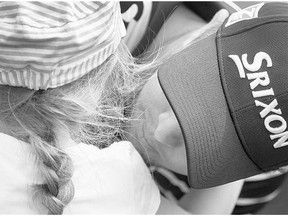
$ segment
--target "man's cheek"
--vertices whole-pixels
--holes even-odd
[[[182,145],[175,149],[170,158],[171,158],[171,163],[169,167],[167,168],[172,168],[174,172],[184,175],[187,175],[187,165],[186,152],[185,147],[183,142]]]
[[[172,110],[171,109],[168,111],[160,114],[158,120],[158,125],[154,133],[154,136],[157,141],[164,144],[175,147],[180,145],[183,141],[183,138],[181,130],[177,120]]]

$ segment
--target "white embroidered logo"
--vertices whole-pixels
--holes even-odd
[[[251,19],[256,18],[258,17],[258,13],[260,9],[264,4],[265,3],[260,3],[246,8],[242,10],[236,12],[231,15],[228,20],[226,24],[225,23],[225,27],[227,27],[238,22],[243,20],[247,20]]]
[[[247,80],[251,80],[250,84],[250,88],[252,91],[253,98],[258,99],[254,101],[257,107],[263,107],[263,110],[259,113],[262,119],[264,119],[264,125],[267,130],[271,133],[270,138],[271,140],[278,139],[276,143],[272,147],[277,148],[283,147],[288,145],[287,139],[288,139],[287,123],[285,119],[281,116],[282,112],[280,108],[275,107],[279,104],[276,98],[271,103],[267,104],[260,101],[259,98],[274,95],[274,89],[269,87],[270,81],[269,76],[267,71],[258,71],[261,67],[263,60],[265,60],[268,68],[272,67],[272,61],[270,57],[267,53],[263,52],[258,52],[254,57],[253,63],[249,64],[247,60],[247,54],[242,54],[241,58],[237,55],[229,55],[228,57],[232,59],[238,69],[239,77],[245,79],[247,75]],[[254,90],[259,85],[267,88],[263,90]],[[277,126],[271,126],[271,122],[278,123]],[[245,73],[244,68],[250,72]]]

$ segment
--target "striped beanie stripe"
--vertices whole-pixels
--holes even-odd
[[[14,2],[8,1],[0,3],[0,84],[5,85],[26,87],[33,90],[52,88],[58,87],[71,82],[79,78],[104,62],[117,48],[121,39],[125,34],[125,28],[121,16],[119,3],[114,1],[103,2],[79,1],[58,1],[40,2],[32,1]]]

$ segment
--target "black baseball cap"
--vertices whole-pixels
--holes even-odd
[[[288,3],[260,3],[237,12],[228,17],[216,33],[205,38],[173,56],[158,70],[158,77],[161,87],[175,114],[180,125],[184,137],[187,155],[189,186],[196,188],[206,188],[224,184],[265,172],[277,169],[288,164],[288,28]]]

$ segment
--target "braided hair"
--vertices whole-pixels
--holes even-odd
[[[36,158],[37,175],[40,175],[43,182],[31,185],[33,199],[36,207],[40,206],[40,209],[44,209],[48,214],[62,214],[65,207],[74,198],[74,187],[71,179],[73,175],[73,164],[71,158],[65,151],[57,139],[57,133],[67,133],[77,143],[83,143],[96,146],[103,149],[121,138],[123,123],[131,120],[123,115],[128,102],[141,88],[151,74],[155,71],[153,63],[149,64],[143,63],[131,56],[125,45],[121,43],[117,51],[111,56],[101,65],[79,79],[73,82],[57,88],[52,89],[35,91],[20,87],[0,86],[0,95],[1,99],[0,108],[0,120],[1,124],[0,128],[3,132],[23,141],[29,145]]]

